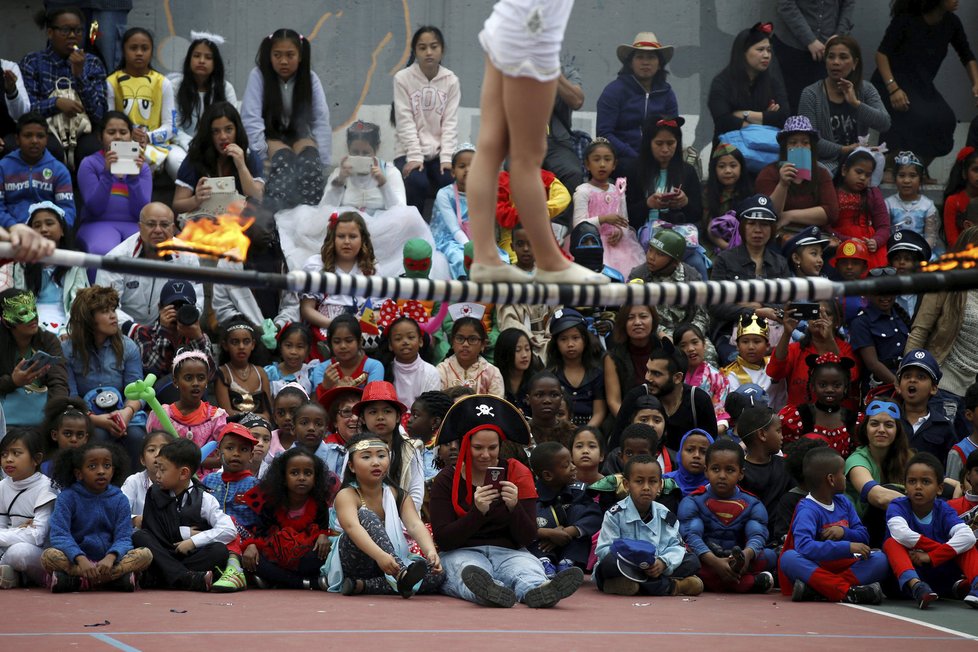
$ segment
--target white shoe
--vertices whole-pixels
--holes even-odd
[[[610,283],[612,280],[603,274],[593,271],[575,263],[570,263],[570,267],[566,269],[555,271],[537,270],[534,279],[537,283],[550,284],[550,283],[580,285],[601,285]]]
[[[474,282],[483,283],[501,282],[514,283],[529,283],[533,281],[533,276],[510,264],[492,265],[488,265],[473,262],[470,267],[469,272],[469,280]]]

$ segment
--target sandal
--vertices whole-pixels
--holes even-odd
[[[419,560],[414,562],[400,570],[397,575],[396,590],[403,598],[407,599],[414,595],[420,582],[423,580],[427,571],[427,562]]]

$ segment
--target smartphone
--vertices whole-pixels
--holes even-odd
[[[797,178],[803,181],[807,181],[812,179],[812,153],[810,149],[802,147],[797,147],[788,150],[787,155],[788,162],[795,166],[797,170]]]
[[[501,489],[501,483],[507,479],[506,468],[504,467],[488,467],[486,471],[485,482],[485,486],[489,486],[498,491]]]
[[[110,146],[111,151],[116,153],[117,157],[117,161],[112,164],[110,168],[111,175],[138,175],[140,172],[139,166],[136,165],[136,159],[140,153],[140,145],[132,141],[113,141]]]
[[[229,177],[207,177],[204,182],[204,187],[210,189],[215,194],[232,194],[236,192],[234,177],[227,176]]]
[[[678,198],[681,193],[681,186],[673,187],[663,194],[662,199],[673,199]]]
[[[800,321],[811,321],[820,318],[820,307],[819,303],[809,302],[790,303],[792,313]]]
[[[44,351],[38,350],[31,357],[27,359],[28,366],[31,366],[39,362],[43,365],[47,365],[56,364],[64,360],[59,357],[51,355]]]
[[[364,156],[349,156],[346,161],[351,167],[353,174],[360,175],[368,175],[374,164],[374,160],[372,157]]]

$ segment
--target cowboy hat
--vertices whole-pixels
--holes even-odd
[[[653,32],[641,32],[636,35],[631,44],[622,44],[617,47],[616,53],[618,58],[622,63],[626,63],[630,55],[635,51],[640,51],[659,52],[662,59],[662,65],[667,64],[671,59],[674,53],[674,47],[660,44],[656,36]]]

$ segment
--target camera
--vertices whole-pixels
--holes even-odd
[[[179,324],[186,326],[190,326],[196,323],[200,317],[200,313],[195,304],[185,303],[178,308],[176,317]]]

